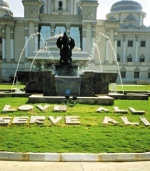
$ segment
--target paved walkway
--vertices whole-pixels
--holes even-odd
[[[48,171],[150,171],[150,162],[116,162],[97,162],[93,163],[87,162],[25,162],[7,161],[0,161],[0,170],[3,171],[43,171],[41,170]]]

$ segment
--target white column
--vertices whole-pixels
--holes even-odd
[[[29,56],[33,55],[33,54],[35,47],[35,39],[33,38],[31,38],[29,42],[28,51]],[[35,29],[34,22],[32,21],[30,21],[28,26],[29,30],[28,28],[28,34],[29,36],[33,34],[34,32],[35,34]]]
[[[71,26],[70,25],[66,25],[66,31],[68,36],[70,36],[70,30]]]
[[[114,30],[112,27],[110,30],[110,34],[109,38],[110,36],[110,41],[113,47],[112,48],[110,44],[111,50],[109,52],[109,57],[108,62],[109,64],[113,64],[114,60],[114,51],[113,53],[114,47]]]
[[[86,44],[86,52],[90,53],[92,46],[92,27],[91,23],[87,23],[86,28],[86,41],[87,39]]]
[[[30,56],[28,55],[29,51],[28,47],[28,43],[27,42],[29,38],[27,37],[29,36],[25,36],[25,43],[27,43],[26,45],[25,52],[25,57],[26,57]]]
[[[53,11],[55,11],[55,0],[53,0]]]
[[[117,40],[115,40],[115,47],[114,47],[116,58],[115,60],[117,60]]]
[[[123,62],[126,62],[126,41],[124,41],[123,44]]]
[[[55,35],[55,25],[50,25],[51,31],[50,29],[51,33],[51,37]]]
[[[46,14],[48,14],[49,5],[48,7],[49,0],[47,0],[46,6],[47,6]]]
[[[109,50],[109,41],[110,40],[106,39],[106,62],[108,62],[108,58]]]
[[[95,37],[92,37],[92,47],[95,42]]]
[[[85,51],[86,51],[86,26],[83,26],[82,29],[82,50]]]
[[[82,41],[83,45],[82,43],[83,51],[86,51],[86,39],[87,38],[83,37],[83,43]]]
[[[73,1],[71,0],[70,5],[71,15],[73,15]]]
[[[8,26],[10,25],[6,26],[6,52],[5,50],[6,54],[6,62],[9,62],[7,63],[11,62],[11,55],[10,52],[11,54],[10,49],[11,49],[10,42],[11,39],[9,38],[11,37],[10,32],[10,26]]]
[[[39,50],[38,49],[38,38],[39,37],[35,36],[35,51]]]
[[[10,47],[11,47],[10,52],[11,54],[10,53],[11,57],[11,60],[15,59],[14,58],[14,39],[11,39],[10,42]]]
[[[69,3],[68,0],[66,0],[66,10],[68,13],[69,5],[68,7]]]
[[[138,41],[136,41],[135,54],[135,62],[138,62],[138,45],[139,45]]]
[[[2,40],[2,59],[5,59],[6,57],[6,39],[4,37]]]
[[[48,0],[48,5],[47,3],[48,9],[48,14],[50,14],[50,9],[51,5],[50,4],[50,0]]]

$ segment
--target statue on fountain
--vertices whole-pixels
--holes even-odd
[[[66,32],[65,31],[63,37],[59,37],[57,40],[56,44],[57,46],[60,50],[60,64],[71,64],[72,62],[72,57],[71,59],[72,55],[72,50],[75,46],[75,42],[73,38],[69,37],[68,36]]]

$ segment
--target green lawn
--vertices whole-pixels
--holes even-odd
[[[25,112],[19,111],[12,113],[1,113],[0,117],[5,116],[11,116],[12,118],[15,116],[28,116],[29,118],[32,116],[46,116],[46,119],[43,125],[29,124],[23,125],[17,126],[19,125],[0,126],[0,151],[28,152],[89,152],[93,153],[110,152],[146,152],[150,151],[150,127],[146,127],[140,120],[140,115],[132,115],[130,112],[126,115],[131,122],[138,122],[141,124],[138,126],[125,126],[121,119],[122,114],[115,114],[113,111],[113,106],[103,106],[111,111],[111,113],[96,113],[95,110],[101,106],[97,105],[85,105],[77,104],[73,107],[67,107],[67,113],[60,112],[56,113],[53,112],[53,108],[55,104],[50,104],[50,107],[46,111],[42,112],[36,108],[36,104],[32,104],[35,108],[31,111]],[[122,109],[128,109],[128,107],[134,107],[138,110],[145,110],[146,114],[145,116],[150,123],[150,101],[141,100],[115,100],[114,106],[118,106]],[[28,99],[26,98],[0,98],[0,112],[6,104],[10,104],[12,108],[17,108],[21,105],[26,104]],[[81,125],[66,125],[64,119],[65,116],[76,116],[74,115],[80,116]],[[105,116],[109,116],[119,122],[119,124],[115,126],[112,124],[105,125],[102,123]],[[61,116],[64,118],[54,126],[49,120],[48,120],[48,116],[55,116],[53,117]]]
[[[0,90],[7,90],[13,88],[11,87],[16,88],[16,85],[11,86],[13,85],[11,84],[0,84]],[[19,88],[24,88],[26,86],[24,85],[19,85]]]

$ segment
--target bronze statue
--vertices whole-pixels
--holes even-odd
[[[60,64],[68,64],[72,62],[72,57],[71,59],[72,55],[72,50],[75,46],[75,42],[73,38],[69,37],[68,36],[65,31],[63,37],[60,37],[58,38],[56,43],[58,48],[60,49]]]

